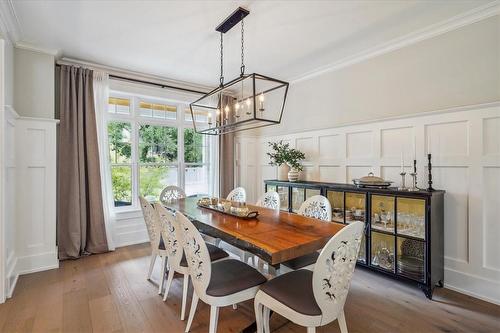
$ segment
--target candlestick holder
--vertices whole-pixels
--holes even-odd
[[[407,191],[408,189],[405,185],[405,181],[406,171],[405,173],[404,171],[400,173],[401,179],[402,177],[401,182],[401,186],[399,187],[398,188],[399,191]]]
[[[415,172],[410,173],[410,174],[412,178],[412,187],[409,188],[408,191],[413,192],[419,191],[420,190],[417,186],[417,173]]]
[[[417,178],[416,180],[417,174],[417,161],[415,158],[413,161],[413,173],[415,173],[415,183],[417,183]]]
[[[208,123],[209,128],[210,127],[212,126],[212,122],[210,120]]]
[[[432,180],[432,168],[431,157],[431,153],[427,154],[428,162],[428,186],[427,191],[434,191],[434,189],[432,186],[433,181]]]

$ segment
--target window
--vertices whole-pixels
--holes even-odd
[[[113,91],[110,94],[107,118],[107,129],[111,175],[111,182],[114,199],[114,205],[116,209],[138,208],[138,195],[143,196],[150,201],[157,201],[161,192],[166,186],[175,185],[183,187],[188,195],[199,194],[209,194],[213,192],[212,157],[211,150],[212,138],[196,133],[192,127],[190,111],[187,103],[172,102],[164,99],[149,98]],[[200,121],[206,119],[206,115],[200,115]]]

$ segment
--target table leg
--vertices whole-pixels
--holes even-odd
[[[255,321],[248,326],[239,332],[242,333],[255,333],[257,330],[256,323]],[[273,315],[274,313],[271,309],[270,312],[270,319]]]

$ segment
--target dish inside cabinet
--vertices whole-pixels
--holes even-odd
[[[371,195],[371,228],[376,230],[380,230],[393,233],[394,232],[395,222],[394,214],[395,210],[395,197],[386,196],[378,195]]]
[[[366,222],[366,205],[365,207],[366,199],[365,201],[366,196],[364,193],[360,193],[346,192],[345,203],[345,220],[347,224],[354,221],[359,221]]]
[[[398,197],[397,200],[397,234],[415,237],[421,239],[425,239],[425,200],[421,199],[406,198]]]
[[[402,237],[398,237],[397,240],[398,253],[397,264],[397,274],[419,281],[424,281],[425,264],[424,257],[425,259],[424,250],[425,252],[424,242],[419,240]]]
[[[297,213],[297,212],[304,201],[305,193],[305,192],[304,188],[291,187],[292,203],[292,212]]]
[[[327,193],[327,197],[332,207],[332,221],[342,223],[344,223],[344,194],[343,192],[335,191],[328,191]]]
[[[385,270],[393,272],[395,271],[394,250],[394,236],[389,235],[373,231],[371,234],[371,265]]]

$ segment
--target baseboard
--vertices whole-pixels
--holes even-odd
[[[19,275],[22,275],[37,272],[58,268],[59,268],[59,261],[57,255],[57,251],[53,251],[55,252],[50,252],[21,257],[18,257],[16,270]]]
[[[7,260],[6,270],[7,276],[6,274],[7,289],[6,298],[11,298],[16,285],[18,280],[19,275],[16,269],[17,264],[18,260],[16,256],[14,251],[11,251]]]
[[[475,275],[473,275],[457,271],[445,267],[445,282],[444,287],[481,300],[495,304],[500,305],[500,282],[491,280]]]

